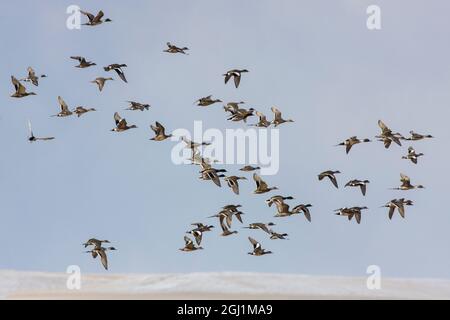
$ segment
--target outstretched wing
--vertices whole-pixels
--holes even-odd
[[[69,109],[67,105],[63,99],[59,96],[58,97],[58,101],[60,105],[62,113],[63,112],[68,112],[69,110]]]
[[[96,17],[92,14],[88,12],[80,10],[80,13],[86,15],[90,21],[91,22],[93,22],[94,21]]]
[[[279,120],[282,119],[282,115],[280,111],[280,110],[275,107],[272,107],[271,110],[274,114],[275,120]]]

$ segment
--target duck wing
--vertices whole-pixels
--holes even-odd
[[[68,106],[63,99],[59,96],[58,97],[58,101],[60,105],[60,107],[62,112],[67,112],[69,111],[69,107]]]
[[[86,15],[90,21],[91,22],[93,22],[94,21],[96,17],[92,14],[88,12],[80,10],[80,13]]]
[[[126,83],[128,83],[124,73],[122,69],[119,67],[114,69],[121,79]]]

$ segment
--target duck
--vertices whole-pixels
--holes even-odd
[[[241,102],[230,102],[226,104],[223,108],[224,108],[225,112],[230,112],[228,113],[234,114],[240,109],[240,105],[246,103],[243,101],[239,101]]]
[[[350,181],[344,186],[347,187],[358,187],[360,188],[363,195],[364,197],[366,194],[367,184],[371,182],[368,180],[361,180],[355,179]]]
[[[401,186],[397,188],[392,188],[392,190],[404,190],[402,191],[417,189],[422,189],[426,188],[422,185],[412,185],[408,176],[402,173],[400,175]]]
[[[183,47],[181,48],[174,45],[169,42],[166,43],[168,49],[162,51],[164,52],[171,53],[181,53],[187,55],[188,53],[184,52],[189,50],[189,48],[185,47]]]
[[[191,225],[196,227],[196,228],[192,230],[195,231],[208,232],[213,230],[210,230],[214,228],[214,226],[212,225],[205,225],[202,223],[192,223]]]
[[[224,179],[227,183],[228,185],[236,195],[239,195],[239,187],[238,180],[247,180],[247,178],[246,177],[230,176],[229,177],[225,177],[225,179]]]
[[[107,72],[114,70],[125,83],[127,83],[127,80],[123,71],[122,68],[127,67],[127,65],[125,64],[112,64],[103,68]]]
[[[311,215],[309,209],[313,205],[309,204],[305,205],[303,204],[295,206],[292,210],[291,212],[290,207],[290,206],[282,201],[277,201],[273,203],[276,205],[277,209],[277,214],[273,217],[289,217],[293,215],[298,214],[301,212],[305,213],[304,214],[306,219],[310,222],[311,222]]]
[[[180,251],[189,252],[195,251],[198,250],[203,250],[203,248],[199,246],[200,247],[196,247],[194,243],[189,237],[186,236],[184,237],[185,245],[183,248],[179,249]]]
[[[94,80],[90,82],[93,83],[97,84],[98,88],[100,92],[102,91],[104,87],[106,82],[108,81],[112,81],[115,79],[108,77],[110,78],[99,77]]]
[[[397,209],[399,213],[402,218],[405,218],[405,205],[410,206],[414,205],[412,204],[414,203],[410,200],[405,200],[405,198],[400,198],[402,199],[394,199],[390,201],[382,207],[390,208],[389,209],[389,213],[388,215],[390,220],[391,220],[393,216],[396,209]]]
[[[138,110],[140,111],[149,110],[150,106],[149,104],[143,104],[138,102],[132,101],[126,101],[131,105],[126,110],[136,111]]]
[[[155,135],[156,136],[150,139],[150,140],[157,141],[162,141],[172,137],[172,134],[167,134],[165,133],[165,129],[163,125],[157,121],[156,120],[155,125],[151,125],[150,128],[154,131]]]
[[[239,231],[232,231],[223,224],[221,224],[222,230],[221,236],[225,237],[228,236],[235,234],[239,233],[237,232]]]
[[[247,226],[248,227],[242,227],[248,229],[255,230],[259,229],[269,234],[270,234],[270,232],[269,227],[274,226],[275,226],[275,224],[271,222],[270,222],[266,224],[264,223],[252,223]]]
[[[219,99],[212,99],[212,95],[208,95],[210,96],[203,97],[199,99],[195,102],[197,105],[198,106],[204,107],[209,106],[213,104],[223,102]]]
[[[242,218],[243,212],[239,211],[234,211],[226,209],[222,209],[218,214],[208,217],[209,218],[219,218],[219,221],[221,225],[225,223],[228,228],[231,228],[232,222],[233,217],[236,217],[239,222],[243,224]]]
[[[112,129],[111,130],[111,131],[116,132],[121,132],[126,131],[130,129],[137,128],[137,126],[135,125],[128,126],[126,119],[122,118],[117,111],[116,113],[115,111],[114,118],[116,125],[116,127]]]
[[[227,71],[224,75],[223,73],[224,78],[225,76],[224,81],[226,85],[233,76],[235,87],[238,88],[240,84],[241,78],[242,73],[246,73],[250,72],[246,69],[235,69]]]
[[[390,146],[392,142],[396,143],[397,145],[402,146],[401,141],[399,141],[404,139],[404,137],[399,133],[393,133],[393,132],[382,120],[378,120],[378,125],[382,131],[380,135],[379,135],[375,137],[379,139],[378,140],[383,142],[386,149],[388,149]]]
[[[36,74],[33,68],[32,67],[28,67],[27,69],[28,75],[26,78],[19,80],[22,81],[27,82],[31,82],[34,86],[38,86],[39,84],[39,78],[44,78],[48,77],[44,74],[39,76],[36,76]]]
[[[191,234],[194,238],[198,246],[200,246],[202,240],[203,234],[203,232],[199,230],[192,230],[185,233],[190,234]]]
[[[269,121],[268,121],[266,116],[262,113],[258,111],[256,111],[256,115],[259,117],[259,121],[255,124],[254,124],[250,126],[255,126],[261,128],[268,128],[272,123]]]
[[[250,242],[253,246],[253,251],[248,253],[249,255],[258,256],[262,256],[268,254],[272,254],[272,252],[271,251],[267,251],[264,249],[262,247],[260,243],[254,239],[250,237],[248,237],[248,238]]]
[[[183,136],[182,138],[181,136],[181,140],[186,144],[186,148],[190,149],[194,152],[195,151],[200,147],[204,146],[208,146],[212,144],[209,142],[203,142],[203,141],[200,143],[194,142],[187,138],[188,137]]]
[[[233,115],[226,120],[236,122],[242,121],[245,123],[246,123],[248,118],[252,116],[254,116],[254,114],[253,114],[255,110],[254,108],[249,108],[248,110],[243,108],[239,109],[234,113],[231,114]]]
[[[345,146],[346,148],[346,153],[348,154],[354,145],[362,143],[372,142],[371,141],[370,139],[358,139],[357,136],[353,136],[344,141],[335,146]]]
[[[311,204],[301,204],[296,206],[295,206],[292,211],[292,214],[297,214],[301,212],[303,212],[304,215],[306,219],[310,222],[312,221],[311,216],[311,214],[309,208],[313,207],[312,206]]]
[[[286,240],[286,237],[289,235],[286,233],[281,234],[276,232],[272,230],[270,230],[270,239],[273,240]]]
[[[253,175],[253,178],[256,184],[256,190],[253,192],[256,194],[261,194],[269,192],[273,190],[278,190],[278,188],[276,187],[271,187],[269,188],[266,182],[262,180],[262,178],[258,175],[255,172]]]
[[[98,255],[101,257],[101,262],[106,271],[107,269],[108,271],[108,260],[106,252],[109,251],[113,251],[117,250],[116,248],[112,247],[105,248],[103,247],[95,247],[95,248],[89,251],[86,251],[86,253],[91,253],[93,258],[95,259]]]
[[[15,88],[15,90],[14,94],[11,95],[11,97],[16,98],[21,98],[32,95],[36,95],[36,93],[32,92],[27,92],[25,86],[24,86],[13,76],[11,76],[11,81]]]
[[[87,61],[85,57],[79,56],[71,56],[70,58],[74,60],[76,60],[80,63],[76,66],[74,67],[79,68],[87,68],[92,66],[96,66],[96,63],[90,62],[92,61]]]
[[[59,96],[58,95],[58,100],[61,110],[58,114],[51,116],[54,117],[67,117],[72,115],[73,113],[74,112],[70,111],[68,106],[63,99]]]
[[[325,171],[319,174],[318,177],[319,181],[321,181],[325,178],[328,178],[336,188],[339,188],[337,180],[335,175],[341,173],[340,171],[336,171],[328,170],[329,171]]]
[[[73,110],[73,112],[79,117],[80,117],[86,113],[90,112],[94,112],[97,110],[94,108],[87,108],[80,106]]]
[[[335,214],[338,215],[347,217],[350,222],[354,216],[356,220],[359,225],[361,222],[361,214],[362,210],[367,210],[368,208],[364,206],[365,207],[354,207],[348,208],[346,207],[335,210]]]
[[[48,141],[56,139],[53,137],[35,137],[33,133],[31,121],[29,119],[28,124],[29,132],[29,136],[28,140],[29,142],[44,141]]]
[[[200,171],[201,177],[200,175],[200,179],[205,180],[210,180],[214,182],[218,187],[221,187],[221,183],[220,178],[224,178],[226,176],[225,175],[220,173],[225,172],[227,171],[224,169],[217,169],[210,167],[211,168],[203,169],[204,170]]]
[[[111,242],[108,240],[99,240],[95,238],[92,238],[90,239],[84,243],[83,244],[83,245],[86,249],[89,246],[93,246],[97,248],[99,248],[105,243],[109,244]]]
[[[239,204],[237,205],[227,205],[221,208],[224,210],[230,211],[233,212],[239,212],[239,208],[240,208],[243,206]]]
[[[272,107],[271,110],[274,114],[274,120],[272,121],[272,125],[273,123],[275,127],[276,127],[284,123],[293,122],[295,122],[294,121],[290,119],[286,120],[282,118],[282,114],[280,110],[275,107]]]
[[[295,199],[291,196],[287,196],[275,195],[277,196],[272,196],[272,197],[266,200],[266,204],[270,207],[275,203],[282,203],[286,200],[291,200]]]
[[[406,159],[411,161],[412,163],[417,164],[418,162],[418,158],[425,155],[422,153],[416,153],[415,149],[411,146],[408,149],[408,153],[406,156],[402,156],[402,159]]]
[[[89,22],[83,24],[83,25],[90,26],[96,26],[101,24],[105,22],[112,22],[112,20],[108,18],[107,18],[104,20],[101,19],[104,17],[104,13],[101,9],[96,16],[88,12],[80,10],[80,13],[87,16],[89,20]]]
[[[259,170],[262,168],[260,167],[256,167],[249,165],[247,165],[243,167],[238,170],[245,172],[250,172],[254,171]]]
[[[434,138],[433,136],[428,134],[426,135],[420,134],[413,131],[408,132],[410,133],[411,137],[405,139],[405,140],[412,141],[418,141],[420,140]]]

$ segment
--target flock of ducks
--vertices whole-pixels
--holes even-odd
[[[191,163],[200,167],[199,179],[212,182],[218,187],[222,187],[222,179],[235,195],[240,195],[240,183],[247,181],[250,177],[239,175],[229,175],[226,169],[213,167],[215,161],[203,157],[200,149],[211,144],[207,142],[194,142],[182,136],[182,140],[191,151]],[[295,122],[291,119],[284,119],[280,110],[276,107],[272,107],[273,119],[269,120],[264,113],[253,108],[244,108],[245,101],[225,103],[224,111],[229,114],[227,121],[247,123],[250,118],[257,117],[257,122],[248,125],[260,128],[279,127],[280,125]],[[286,202],[294,200],[292,196],[273,195],[265,201],[269,208],[273,206],[277,209],[274,218],[286,218],[296,215],[303,215],[308,222],[312,221],[311,204],[299,204],[292,206]],[[241,211],[242,205],[225,205],[218,213],[209,217],[217,220],[222,231],[220,235],[224,237],[235,235],[239,232],[231,229],[234,221],[243,224],[244,212]],[[402,141],[418,141],[434,137],[430,135],[425,135],[410,131],[410,137],[405,137],[401,134],[393,131],[381,120],[377,122],[382,132],[374,138],[383,143],[386,149],[390,148],[392,142],[402,147]],[[191,252],[203,249],[202,245],[204,233],[213,231],[214,226],[199,222],[191,223],[191,229],[187,231],[184,237],[184,247],[178,249],[184,252]],[[13,98],[23,98],[37,94],[27,90],[23,83],[30,83],[35,86],[39,86],[39,79],[48,77],[44,75],[37,76],[35,71],[29,66],[27,76],[20,80],[11,75],[11,80],[14,87]],[[103,266],[107,271],[108,267],[107,251],[116,251],[116,247],[104,247],[109,241],[92,238],[82,245],[92,248],[85,253],[90,253],[94,259],[99,256]],[[279,189],[270,185],[256,172],[262,168],[246,165],[239,170],[247,174],[251,173],[255,186],[254,194],[266,194]],[[274,222],[253,222],[242,228],[253,230],[259,230],[266,234],[270,240],[287,240],[288,234],[274,231]],[[71,110],[63,98],[59,96],[58,101],[61,110],[52,117],[68,117],[74,115],[80,117],[90,112],[97,111],[93,108],[79,106]],[[388,218],[392,219],[396,209],[401,217],[405,219],[405,206],[413,206],[413,201],[403,198],[391,200],[381,207],[389,209]],[[365,206],[356,206],[336,209],[334,214],[346,217],[350,222],[354,217],[358,224],[361,223],[362,211],[369,209]],[[162,142],[172,137],[161,123],[157,121],[149,127],[154,133],[154,137],[149,139],[156,142]],[[233,77],[235,87],[239,88],[243,74],[250,71],[246,69],[232,69],[223,74],[225,86]],[[138,127],[129,123],[115,111],[114,116],[115,127],[110,130],[119,133]],[[89,12],[81,11],[89,20],[83,25],[90,26],[97,26],[113,20],[103,18],[105,14],[101,11],[95,16]],[[343,146],[348,155],[355,145],[373,142],[369,139],[361,139],[356,136],[352,136],[335,146]],[[325,170],[317,176],[319,181],[329,180],[335,188],[339,188],[337,175],[342,173],[338,170]],[[252,237],[248,237],[252,250],[249,254],[255,256],[261,256],[273,253],[262,247],[261,243]],[[106,72],[114,71],[124,83],[128,83],[124,70],[128,65],[115,63],[102,68]],[[413,185],[410,178],[401,173],[401,186],[391,189],[404,191],[425,188],[421,185]],[[345,187],[359,188],[365,197],[369,180],[353,179],[346,183]],[[196,100],[195,105],[202,107],[208,107],[223,101],[210,95]],[[162,51],[166,53],[188,55],[189,47],[179,47],[167,41],[167,49]],[[96,63],[81,56],[70,56],[71,59],[78,61],[76,68],[86,68],[95,67]],[[409,160],[414,164],[418,164],[418,159],[424,155],[410,146],[406,155],[401,158]],[[133,101],[126,101],[130,105],[124,110],[137,111],[148,111],[151,105]],[[29,142],[53,141],[56,137],[36,137],[33,132],[31,121],[29,121]],[[99,77],[91,82],[97,85],[101,93],[107,81],[113,81],[113,77]]]

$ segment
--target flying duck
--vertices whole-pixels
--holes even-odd
[[[251,125],[254,126],[262,128],[268,128],[271,124],[271,122],[267,120],[267,117],[262,113],[258,111],[256,111],[256,115],[260,118],[259,119],[258,123]]]
[[[155,125],[151,125],[150,128],[154,131],[155,135],[156,136],[150,139],[150,140],[157,141],[162,141],[172,137],[172,134],[167,134],[166,135],[164,126],[163,126],[157,121],[156,120]]]
[[[46,141],[53,140],[56,138],[52,137],[42,137],[44,138],[39,137],[35,137],[32,130],[32,126],[31,121],[28,121],[29,135],[28,141],[31,142],[42,141]]]
[[[150,106],[149,104],[143,104],[138,102],[132,101],[126,101],[131,105],[126,110],[136,111],[138,110],[140,111],[149,110]]]
[[[238,180],[247,180],[247,178],[246,177],[230,176],[229,177],[225,177],[225,179],[224,179],[227,183],[228,185],[236,195],[239,195],[239,187]]]
[[[270,238],[271,240],[275,240],[279,239],[282,240],[286,240],[286,237],[289,235],[286,233],[281,234],[276,232],[272,230],[270,230]]]
[[[259,229],[269,234],[270,234],[269,226],[275,226],[275,224],[271,222],[267,224],[261,223],[252,223],[247,226],[248,227],[242,227],[248,229],[255,230]]]
[[[214,226],[210,225],[205,225],[202,223],[194,223],[190,225],[197,227],[196,228],[192,230],[195,231],[208,232],[213,230],[210,230],[214,228]]]
[[[93,246],[97,248],[99,248],[101,247],[103,243],[110,243],[110,241],[106,240],[99,240],[95,238],[92,238],[90,239],[84,243],[83,244],[83,245],[86,249],[89,246]]]
[[[183,47],[181,48],[174,45],[169,42],[166,43],[168,49],[162,51],[169,53],[181,53],[185,55],[189,53],[184,52],[189,50],[189,48],[185,47]]]
[[[46,75],[36,76],[35,72],[32,67],[28,67],[27,69],[28,75],[26,78],[19,80],[22,81],[27,82],[31,82],[33,85],[38,86],[39,84],[39,78],[44,78],[48,77]]]
[[[253,114],[255,110],[254,108],[244,109],[246,108],[243,108],[239,109],[235,112],[231,114],[233,115],[226,120],[236,122],[242,121],[245,123],[247,122],[247,118],[251,116],[254,116],[254,114]]]
[[[198,246],[200,246],[202,240],[203,234],[203,232],[199,230],[192,230],[185,233],[190,234],[195,238],[195,240]]]
[[[91,253],[93,258],[95,259],[98,255],[101,257],[101,262],[106,271],[107,269],[108,271],[108,261],[106,251],[113,251],[118,250],[113,247],[103,248],[105,247],[95,247],[95,248],[89,251],[86,251],[86,253]]]
[[[96,16],[88,12],[80,10],[80,13],[87,16],[89,20],[89,22],[83,24],[83,25],[90,26],[96,26],[101,24],[105,22],[112,22],[112,20],[108,18],[107,18],[104,20],[102,20],[102,19],[104,15],[103,11],[100,10]]]
[[[285,199],[286,200],[291,200],[295,199],[291,196],[289,196],[285,197],[280,195],[275,195],[277,196],[272,196],[272,197],[266,200],[266,204],[270,207],[275,203],[283,203]]]
[[[338,187],[338,183],[335,175],[341,173],[340,171],[336,171],[328,170],[330,171],[325,171],[319,174],[318,177],[319,181],[321,181],[325,178],[328,178],[333,184],[336,188],[340,188]]]
[[[416,186],[411,184],[410,179],[409,177],[404,174],[401,173],[400,176],[401,186],[397,188],[392,188],[392,190],[403,190],[403,191],[415,189],[424,189],[424,186],[420,185],[418,185]]]
[[[79,117],[80,117],[86,113],[91,112],[93,112],[97,110],[94,108],[87,108],[80,106],[78,107],[77,108],[73,110],[73,114],[74,113]]]
[[[13,76],[11,76],[11,81],[15,88],[15,93],[11,95],[11,97],[16,98],[21,98],[32,95],[36,95],[36,93],[32,92],[27,92],[25,86],[24,86]]]
[[[127,67],[127,65],[125,64],[112,64],[103,68],[107,72],[114,70],[125,83],[127,83],[127,80],[124,73],[122,69],[123,67]]]
[[[78,56],[71,56],[70,58],[74,60],[80,61],[78,62],[80,63],[76,66],[74,67],[79,68],[86,68],[97,65],[95,64],[97,63],[90,62],[92,61],[87,61],[84,57]]]
[[[99,77],[94,80],[90,82],[93,83],[97,84],[98,87],[100,92],[102,91],[105,85],[106,81],[112,81],[115,79],[111,78],[107,78]]]
[[[350,181],[344,186],[347,187],[360,187],[361,191],[364,197],[366,194],[367,184],[371,182],[367,180],[359,180],[355,179]]]
[[[365,207],[353,207],[349,208],[345,207],[346,208],[342,208],[335,210],[335,214],[338,215],[347,217],[350,222],[354,216],[356,220],[359,225],[361,221],[361,212],[362,210],[366,210],[369,208]]]
[[[214,182],[218,187],[221,187],[221,183],[220,178],[225,178],[225,175],[223,174],[218,174],[227,171],[224,169],[217,169],[210,167],[211,168],[203,169],[204,170],[200,171],[201,177],[200,175],[200,179],[205,180],[210,180]]]
[[[259,170],[262,168],[258,167],[254,167],[250,165],[246,165],[248,166],[244,166],[243,168],[239,169],[240,171],[249,172]]]
[[[235,114],[239,109],[240,104],[245,104],[244,100],[239,102],[232,102],[226,103],[228,104],[223,107],[226,113],[227,112],[228,112],[232,114]]]
[[[186,252],[190,252],[198,250],[202,250],[204,248],[200,247],[196,247],[194,243],[189,237],[185,236],[184,239],[185,243],[185,247],[178,250]]]
[[[253,175],[253,178],[256,184],[256,190],[253,192],[256,194],[261,194],[269,192],[273,190],[278,190],[278,188],[276,187],[271,187],[269,188],[266,182],[262,180],[262,178],[258,175],[255,172]]]
[[[71,111],[70,111],[68,106],[63,99],[59,96],[58,95],[58,100],[61,110],[58,114],[51,116],[54,117],[65,117],[70,116],[74,113]]]
[[[417,141],[429,138],[435,138],[431,135],[427,134],[428,135],[424,135],[414,132],[415,131],[410,131],[411,137],[409,138],[405,138],[405,140],[412,141]]]
[[[223,102],[219,99],[212,99],[212,95],[208,95],[210,96],[203,97],[199,99],[195,102],[197,106],[199,106],[204,107],[209,106],[216,103]]]
[[[419,163],[418,162],[418,158],[425,155],[422,153],[416,153],[415,149],[411,146],[408,149],[408,153],[406,156],[402,156],[402,159],[406,159],[409,160],[415,164]]]
[[[137,128],[137,126],[135,125],[128,126],[127,122],[125,119],[120,116],[118,112],[117,111],[114,115],[114,119],[116,124],[116,127],[112,129],[111,130],[111,131],[118,132],[122,132],[130,129]]]
[[[234,69],[229,71],[222,75],[226,78],[224,78],[225,84],[233,77],[234,79],[234,83],[236,88],[238,88],[240,83],[241,78],[241,74],[249,72],[247,69],[238,70],[240,69],[238,69]]]
[[[264,249],[262,247],[260,243],[254,239],[250,237],[248,237],[249,240],[253,246],[253,252],[250,252],[247,254],[255,256],[260,256],[268,254],[272,254],[272,252],[271,251],[267,251]]]
[[[379,139],[378,140],[383,142],[386,149],[388,149],[393,141],[394,142],[398,145],[402,146],[400,139],[401,140],[405,138],[399,133],[393,133],[391,129],[385,125],[383,121],[379,119],[378,124],[378,125],[382,131],[380,135],[379,135],[375,137]]]
[[[294,121],[290,119],[286,120],[282,118],[282,115],[280,110],[275,107],[272,107],[271,109],[274,114],[274,119],[272,122],[275,126],[276,127],[284,123],[290,122],[294,122]]]
[[[412,206],[413,202],[410,200],[406,200],[403,198],[399,199],[394,199],[390,201],[382,207],[390,208],[389,209],[389,219],[391,220],[393,216],[396,209],[397,209],[402,218],[405,218],[405,205]]]
[[[346,153],[348,154],[354,145],[362,143],[372,142],[368,139],[358,139],[357,136],[353,136],[343,141],[345,142],[340,143],[337,145],[335,146],[345,146],[346,148]]]

